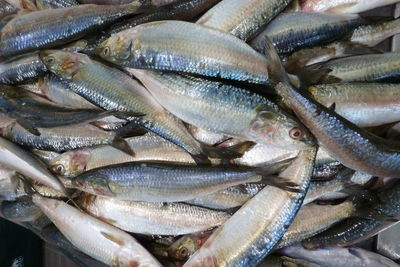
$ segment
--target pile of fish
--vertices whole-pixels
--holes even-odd
[[[399,254],[383,252],[365,245],[365,241],[397,223],[400,212],[400,108],[400,52],[385,52],[377,45],[400,32],[400,20],[391,16],[373,17],[364,12],[376,8],[389,8],[400,0],[128,0],[122,1],[102,0],[0,0],[0,216],[33,231],[51,246],[82,266],[231,266],[398,266]]]

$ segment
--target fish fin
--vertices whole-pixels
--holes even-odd
[[[354,2],[341,4],[330,8],[324,11],[327,13],[342,14],[346,11],[344,10],[352,7],[356,5],[357,3],[355,0]]]
[[[191,154],[191,156],[197,165],[204,165],[206,166],[211,165],[211,162],[207,156],[203,154],[199,154],[195,155]]]
[[[247,144],[243,144],[232,146],[233,147],[223,148],[216,147],[203,143],[201,143],[201,149],[204,155],[211,158],[212,158],[232,159],[241,157],[244,154],[240,152],[247,147]]]
[[[30,133],[36,136],[40,136],[41,134],[39,130],[35,127],[32,124],[32,123],[26,120],[19,118],[15,120],[19,125]]]
[[[331,111],[335,111],[336,105],[336,103],[334,102],[327,108],[331,110]]]
[[[300,69],[295,72],[295,73],[299,78],[303,86],[307,86],[322,83],[334,83],[342,81],[338,78],[330,75],[328,74],[333,70],[326,68],[319,68],[317,67],[322,67],[322,63],[317,63],[309,67]]]
[[[360,43],[348,42],[344,42],[344,54],[347,55],[356,55],[373,54],[382,53],[384,52],[376,48],[365,45]]]
[[[254,147],[255,143],[250,141],[245,141],[232,146],[228,147],[229,149],[235,151],[240,154],[242,155],[246,152],[253,147]]]
[[[121,138],[126,137],[141,136],[147,133],[149,131],[143,127],[135,122],[130,122],[125,125],[117,130],[116,131],[116,136]]]
[[[135,155],[134,151],[130,148],[129,144],[124,139],[116,137],[111,144],[111,146],[131,156],[135,156]]]
[[[393,16],[392,14],[388,15],[378,15],[380,16],[373,15],[369,15],[359,14],[359,16],[362,20],[362,23],[365,24],[375,24],[385,22],[393,21]]]
[[[272,186],[282,189],[289,192],[298,193],[302,193],[302,192],[298,183],[293,182],[288,178],[271,175],[263,175],[260,171],[259,175],[263,176],[262,177],[260,182]]]
[[[111,241],[119,245],[119,246],[123,246],[125,243],[125,242],[117,237],[116,237],[111,234],[101,231],[100,233],[106,238]]]

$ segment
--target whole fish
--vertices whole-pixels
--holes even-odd
[[[304,241],[304,245],[308,247],[329,246],[329,245],[340,246],[349,246],[359,242],[364,239],[373,236],[397,222],[389,219],[391,218],[395,219],[400,213],[400,195],[399,193],[400,183],[397,181],[394,185],[390,185],[376,192],[372,197],[373,200],[365,207],[363,218],[352,218],[348,219],[320,234],[315,236],[308,240]]]
[[[42,211],[33,203],[31,197],[25,196],[19,198],[14,201],[5,201],[1,202],[1,213],[8,219],[17,221],[22,222],[29,222],[34,221],[43,215]]]
[[[32,198],[33,202],[45,213],[67,239],[75,246],[83,252],[96,259],[109,265],[130,266],[137,266],[141,265],[154,266],[161,266],[133,237],[115,227],[105,223],[84,213],[73,207],[61,201],[42,197],[36,193]]]
[[[39,57],[38,52],[34,52],[32,53],[26,54],[14,57],[5,61],[0,64],[0,83],[7,84],[12,84],[19,83],[25,81],[42,76],[46,73],[47,69]]]
[[[154,9],[134,17],[134,18],[125,20],[122,22],[112,25],[106,32],[111,35],[115,34],[119,32],[147,22],[165,20],[175,20],[190,21],[196,18],[205,11],[222,0],[181,0],[179,1],[175,1],[159,8]]]
[[[391,267],[395,267],[400,266],[390,259],[376,253],[371,252],[364,249],[359,248],[355,247],[347,248],[325,247],[314,250],[308,250],[299,245],[283,248],[280,253],[287,255],[291,257],[303,259],[323,266],[330,267],[353,266],[360,266],[371,267],[380,266]]]
[[[301,2],[302,11],[309,12],[324,12],[341,14],[348,13],[359,13],[379,7],[393,4],[398,2],[398,0],[382,0],[378,1],[358,0],[305,0]]]
[[[360,127],[372,127],[399,121],[400,119],[400,110],[396,109],[400,106],[400,98],[398,97],[400,92],[400,86],[396,84],[364,83],[342,83],[338,84],[334,84],[316,85],[308,88],[314,99],[326,107],[335,106],[335,112],[355,124]]]
[[[62,8],[71,7],[79,5],[79,2],[75,0],[35,0],[36,5],[39,10],[45,9]]]
[[[272,177],[262,169],[237,167],[231,166],[217,166],[213,167],[205,166],[192,166],[162,163],[142,162],[130,162],[94,169],[86,172],[72,179],[72,184],[78,189],[92,194],[112,197],[122,200],[157,202],[178,202],[188,200],[224,189],[228,187],[249,182],[258,182],[263,181],[267,183],[279,185],[289,190],[297,185],[279,177]]]
[[[50,9],[32,12],[14,18],[2,28],[0,35],[0,57],[7,57],[41,48],[47,48],[56,46],[71,41],[76,40],[86,34],[100,29],[118,20],[131,15],[139,13],[142,4],[138,1],[134,1],[133,3],[126,5],[111,6],[81,5],[66,8]]]
[[[203,129],[236,138],[262,144],[279,146],[284,148],[297,150],[307,146],[311,139],[305,128],[300,125],[297,121],[272,102],[261,96],[244,89],[214,81],[210,81],[176,74],[158,72],[146,70],[129,69],[146,87],[163,106],[173,114],[184,121]]]
[[[107,197],[93,196],[84,196],[81,205],[85,211],[103,221],[129,232],[150,235],[181,235],[203,231],[220,225],[230,217],[228,213],[210,210],[203,208],[181,203],[156,203],[140,202],[124,201],[113,199]]]
[[[208,238],[212,232],[208,231],[209,232],[204,232],[193,234],[183,236],[178,239],[172,244],[167,248],[167,253],[170,258],[183,261],[183,260],[187,260],[191,255],[201,247]]]
[[[76,53],[71,53],[60,51],[43,51],[41,56],[47,67],[51,71],[68,82],[72,90],[83,97],[87,100],[106,110],[125,112],[127,113],[127,118],[183,148],[196,158],[204,158],[204,155],[233,157],[238,157],[237,153],[233,153],[201,144],[190,135],[182,122],[177,119],[162,107],[151,95],[145,88],[126,74],[116,69],[107,66],[92,60],[87,55]],[[137,117],[137,114],[144,116]]]
[[[322,46],[319,46],[311,48],[306,48],[296,52],[284,59],[285,68],[289,73],[299,68],[321,62],[325,62],[331,59],[360,54],[369,54],[373,51],[367,47],[373,47],[390,37],[399,33],[400,33],[400,19],[395,19],[395,20],[366,25],[362,25],[356,28],[348,40],[341,41],[337,41],[333,43]]]
[[[49,163],[50,169],[55,173],[67,177],[74,177],[86,171],[97,168],[126,162],[141,161],[166,161],[174,163],[180,163],[184,164],[195,165],[195,162],[189,154],[177,146],[154,134],[147,134],[145,135],[126,139],[126,141],[135,155],[129,155],[111,146],[100,146],[68,151],[52,159]]]
[[[90,122],[108,116],[112,115],[112,113],[96,109],[97,110],[83,109],[75,109],[65,108],[57,106],[43,98],[21,89],[10,87],[3,87],[0,91],[0,111],[6,113],[9,117],[13,118],[21,125],[30,131],[34,131],[35,128],[48,128],[80,124]]]
[[[218,191],[214,193],[199,197],[190,200],[184,201],[187,203],[217,210],[225,210],[242,206],[249,200],[253,197],[261,190],[266,186],[265,184],[255,183],[251,183],[247,184],[241,184],[243,185],[229,187],[223,190]]]
[[[198,19],[197,24],[199,24],[225,32],[229,33],[245,41],[249,40],[253,37],[278,14],[292,1],[288,0],[273,0],[269,1],[257,0],[244,1],[238,0],[223,0],[212,8]]]
[[[277,87],[277,93],[283,98],[285,103],[292,109],[297,116],[311,132],[316,138],[321,146],[333,157],[349,168],[365,173],[376,176],[385,177],[399,177],[400,173],[400,144],[386,140],[358,127],[336,113],[332,110],[307,97],[306,93],[301,91],[296,90],[289,85],[281,83]]]
[[[342,38],[350,33],[363,22],[358,15],[336,15],[320,13],[312,13],[294,12],[292,13],[284,13],[280,15],[271,22],[267,26],[260,34],[249,43],[255,50],[263,54],[267,53],[265,44],[266,42],[266,37],[270,39],[280,54],[286,54],[291,53],[300,49],[330,42],[334,40]]]
[[[48,186],[61,192],[65,192],[65,188],[57,178],[51,174],[43,164],[36,159],[28,152],[24,150],[18,146],[5,139],[0,136],[0,164],[8,168],[13,169],[27,177],[37,182]]]
[[[326,62],[319,63],[308,66],[306,69],[299,70],[299,74],[306,84],[326,83],[345,82],[398,82],[400,77],[398,65],[400,64],[400,53],[396,52],[392,52],[390,53],[378,54],[360,55],[336,59]]]
[[[350,201],[347,201],[337,205],[319,205],[311,203],[311,204],[303,206],[298,213],[292,224],[291,224],[282,238],[275,248],[276,250],[296,243],[313,236],[323,231],[342,220],[355,215],[357,209],[356,204]]]
[[[248,82],[260,84],[274,84],[271,80],[271,73],[274,67],[264,56],[256,52],[246,43],[229,34],[193,23],[181,21],[157,21],[139,25],[133,28],[115,34],[105,41],[99,47],[99,55],[104,59],[118,65],[126,67],[162,70],[183,72]]]
[[[316,152],[315,148],[299,151],[299,155],[295,160],[287,169],[280,173],[280,177],[288,178],[301,185],[302,193],[289,193],[273,187],[268,186],[263,189],[240,209],[236,213],[214,232],[202,247],[186,262],[184,266],[256,266],[273,248],[280,240],[287,228],[291,223],[300,207],[311,178],[313,164]],[[265,205],[270,205],[266,210]]]

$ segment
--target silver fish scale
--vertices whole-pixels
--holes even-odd
[[[45,74],[47,70],[46,66],[42,63],[37,53],[32,53],[34,54],[29,54],[14,58],[2,63],[0,66],[0,83],[11,84],[21,82],[30,78],[35,78]]]

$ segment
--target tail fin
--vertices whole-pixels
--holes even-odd
[[[262,177],[260,183],[262,183],[279,188],[286,191],[296,193],[304,193],[302,192],[301,192],[299,184],[292,182],[290,179],[282,177],[270,175],[262,175]]]

